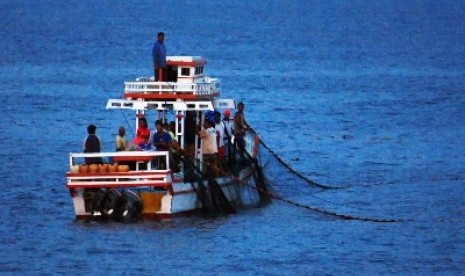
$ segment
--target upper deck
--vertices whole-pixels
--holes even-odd
[[[207,62],[205,59],[199,56],[167,56],[167,81],[155,81],[154,77],[139,77],[134,81],[124,82],[124,91],[123,98],[130,100],[140,100],[144,101],[163,100],[175,100],[179,99],[192,101],[197,100],[211,100],[220,95],[221,83],[219,79],[205,76],[204,69]]]

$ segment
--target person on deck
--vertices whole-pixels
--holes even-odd
[[[244,106],[243,102],[239,102],[237,105],[237,112],[235,113],[234,120],[234,131],[235,149],[243,149],[245,146],[245,142],[243,136],[245,131],[249,129],[250,129],[249,125],[246,123],[244,113]]]
[[[116,151],[123,151],[127,149],[127,141],[125,135],[125,129],[122,125],[120,128],[119,126],[118,135],[117,133],[115,144],[116,142]]]
[[[195,139],[197,131],[198,133],[196,118],[197,120],[197,115],[195,111],[189,110],[187,110],[185,114],[184,136],[184,147],[186,154],[186,155],[189,159],[193,160],[195,156]]]
[[[243,102],[239,102],[237,105],[237,110],[236,114],[238,113],[242,114],[242,121],[245,127],[248,128],[249,128],[249,125],[247,123],[245,119],[244,109],[245,107]]]
[[[164,130],[162,121],[157,120],[159,121],[156,121],[156,130],[153,134],[151,138],[151,144],[159,151],[165,151],[169,150],[170,146],[172,140],[171,135]]]
[[[170,159],[170,169],[175,173],[180,172],[180,166],[182,158],[182,156],[185,156],[185,151],[184,151],[176,140],[172,140],[171,142],[170,149],[170,155],[169,153]]]
[[[141,118],[139,118],[138,125],[138,126],[135,139],[134,138],[133,143],[139,146],[141,146],[148,143],[150,136],[150,131],[147,124],[147,120],[143,117]]]
[[[178,139],[176,135],[176,125],[175,121],[171,121],[169,124],[169,127],[170,135],[172,135],[173,140],[177,141]]]
[[[87,127],[88,136],[85,139],[83,144],[84,152],[85,153],[96,153],[100,152],[101,148],[101,144],[100,139],[96,134],[96,129],[98,128],[94,125],[92,124]],[[85,163],[88,164],[102,164],[103,162],[102,158],[100,157],[86,157],[85,159]]]
[[[218,161],[217,134],[214,128],[214,123],[209,120],[204,120],[204,128],[199,131],[199,137],[201,138],[202,146],[203,164],[202,171],[205,176],[217,177],[219,171],[218,166]]]
[[[165,34],[163,32],[159,32],[157,36],[157,40],[154,44],[152,50],[153,64],[155,81],[167,81],[167,74],[166,53],[166,49],[164,43]]]
[[[235,113],[234,122],[234,131],[235,143],[239,149],[243,149],[245,145],[244,138],[243,139],[244,131],[249,128],[248,127],[244,121],[243,114],[242,112],[237,112]]]
[[[169,123],[168,122],[164,122],[166,123],[163,123],[163,127],[165,132],[166,132],[170,135],[172,140],[176,140],[176,139],[175,135],[173,131],[171,131],[171,127]]]
[[[231,139],[234,134],[233,130],[234,122],[230,118],[231,113],[229,109],[225,109],[223,114],[223,118],[222,122],[224,126],[224,136],[223,140],[224,148],[224,155],[225,161],[229,164],[231,163],[232,159],[232,150]]]
[[[169,156],[171,154],[170,147],[172,140],[170,134],[165,131],[163,127],[163,123],[161,120],[157,120],[155,124],[156,124],[156,129],[152,134],[150,138],[150,144],[158,151],[168,151]],[[164,158],[158,157],[156,158],[155,159],[155,164],[158,169],[165,169],[167,168],[166,163],[166,159]]]

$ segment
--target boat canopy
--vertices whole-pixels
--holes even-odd
[[[150,110],[165,111],[169,110],[178,111],[210,111],[226,109],[235,109],[235,101],[232,99],[215,99],[212,101],[185,101],[181,100],[169,101],[140,101],[136,100],[116,99],[108,99],[106,109],[124,109],[138,111],[145,111]]]

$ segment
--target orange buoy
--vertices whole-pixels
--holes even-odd
[[[108,164],[108,172],[116,172],[118,168],[118,167],[117,163],[113,163],[115,164]]]
[[[79,173],[88,173],[89,166],[86,164],[83,164],[79,165]]]
[[[118,165],[118,172],[128,172],[129,170],[129,166],[127,165]]]
[[[89,167],[89,173],[97,173],[98,171],[98,165],[96,164],[90,164]]]
[[[98,171],[100,172],[98,173],[106,173],[108,170],[108,164],[100,164],[99,167]]]

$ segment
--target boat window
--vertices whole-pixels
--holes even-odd
[[[202,75],[203,73],[203,69],[205,69],[201,66],[197,67],[195,69],[195,75]]]
[[[184,76],[189,76],[190,74],[190,68],[181,68],[181,75]]]
[[[177,82],[178,75],[178,67],[176,66],[172,66],[168,65],[167,68],[168,81],[171,82]]]

